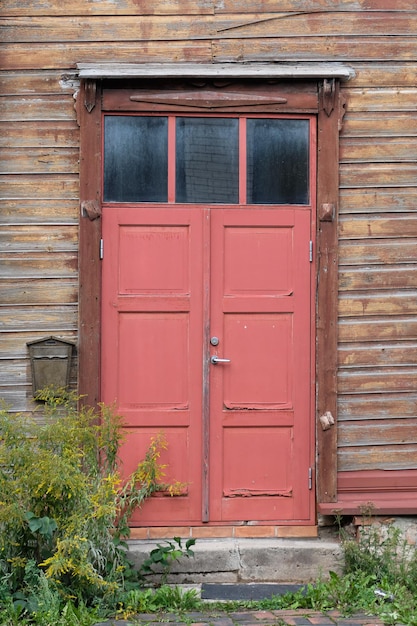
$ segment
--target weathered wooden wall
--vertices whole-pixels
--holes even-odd
[[[16,410],[31,410],[30,376],[26,342],[51,334],[75,341],[77,334],[78,156],[79,134],[74,108],[75,63],[124,62],[342,61],[354,67],[357,76],[342,87],[347,103],[341,139],[340,185],[339,466],[340,471],[417,468],[417,205],[416,201],[417,171],[417,8],[415,0],[103,0],[99,2],[47,0],[2,0],[0,139],[2,146],[0,186],[1,202],[0,258],[1,262],[1,363],[0,394]]]

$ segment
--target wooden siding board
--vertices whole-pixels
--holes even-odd
[[[367,367],[382,366],[388,363],[392,365],[413,365],[417,364],[417,344],[412,341],[404,341],[393,344],[385,342],[373,343],[370,338],[365,345],[351,344],[347,343],[339,346],[338,355],[338,363],[340,368],[347,367],[353,368],[366,366]]]
[[[417,214],[399,213],[396,214],[382,213],[370,215],[364,214],[352,216],[348,215],[344,216],[340,221],[339,226],[339,236],[341,240],[351,240],[397,238],[404,239],[417,237]]]
[[[338,399],[339,422],[363,421],[365,429],[367,424],[379,419],[410,418],[415,420],[417,400],[417,395],[416,391],[408,392],[376,394],[344,395]]]
[[[349,64],[355,72],[354,76],[349,81],[349,85],[342,88],[342,90],[348,92],[351,88],[368,87],[374,87],[376,84],[379,88],[390,87],[415,87],[415,62],[397,62],[393,59],[387,59],[382,62],[363,63],[359,62],[349,62]]]
[[[364,162],[362,163],[374,162],[414,162],[417,154],[417,134],[416,136],[398,137],[389,137],[385,136],[380,138],[370,137],[362,137],[358,138],[346,137],[342,139],[341,143],[340,156],[341,162],[345,163]]]
[[[371,423],[366,425],[362,422],[345,424],[339,435],[339,443],[341,447],[377,446],[411,444],[417,445],[417,430],[413,419],[404,419],[382,420],[377,419]]]
[[[46,71],[30,70],[18,72],[5,70],[0,72],[0,95],[15,96],[21,97],[24,95],[40,95],[43,97],[50,95],[61,95],[66,92],[72,96],[79,86],[79,82],[73,73],[64,74],[58,71]]]
[[[373,367],[371,370],[366,368],[357,368],[350,370],[344,369],[340,370],[338,375],[339,391],[342,394],[378,393],[383,392],[389,393],[407,391],[414,391],[417,372],[417,368],[412,367],[390,365],[383,367]]]
[[[331,58],[348,63],[356,61],[382,61],[386,58],[395,58],[399,60],[412,61],[416,58],[417,37],[411,36],[407,38],[379,36],[372,37],[362,36],[344,36],[336,37],[323,35],[300,38],[282,37],[278,39],[274,37],[267,39],[227,39],[213,41],[213,60],[217,62],[231,62],[237,59],[241,61],[262,61],[266,62],[287,61],[300,61],[322,62],[327,61]]]
[[[1,280],[2,304],[9,306],[23,304],[27,305],[40,304],[73,303],[77,302],[78,290],[78,279],[73,280],[63,277],[52,279],[43,277],[39,279],[33,277],[29,280],[25,279]]]
[[[391,290],[366,293],[365,294],[352,292],[342,293],[339,298],[339,315],[346,318],[350,317],[369,316],[380,316],[385,318],[390,316],[407,315],[413,315],[416,311],[416,305],[417,291],[409,289],[399,291]]]
[[[41,176],[25,174],[24,176],[14,175],[0,175],[0,196],[3,200],[14,199],[44,199],[48,201],[66,199],[74,199],[78,201],[79,197],[79,180],[77,175],[63,174],[55,175],[46,174]]]
[[[126,15],[137,16],[153,14],[168,15],[190,15],[209,14],[214,13],[214,4],[213,0],[149,0],[138,2],[138,0],[118,0],[116,4],[113,0],[100,0],[100,2],[85,2],[85,0],[72,0],[64,5],[56,0],[33,0],[27,5],[18,0],[3,0],[1,13],[5,16],[49,16],[53,15],[61,17],[67,15],[89,17],[95,15]]]
[[[339,351],[344,349],[340,344],[346,342],[353,342],[360,343],[365,350],[369,341],[386,341],[388,346],[394,340],[404,341],[405,340],[414,340],[417,336],[417,317],[407,316],[397,317],[393,316],[392,318],[353,318],[346,320],[339,320]]]
[[[78,266],[77,262],[78,258],[77,252],[55,252],[54,254],[41,252],[31,253],[24,252],[20,253],[15,253],[12,255],[0,254],[0,262],[2,269],[2,277],[5,279],[14,279],[16,280],[40,278],[47,279],[51,278],[58,279],[72,278],[74,281],[78,276]]]
[[[79,150],[79,129],[75,122],[66,120],[62,121],[32,121],[26,122],[20,121],[9,122],[0,121],[0,147],[12,150],[17,150],[23,148],[42,148],[46,147],[55,148],[71,148]]]
[[[352,11],[379,10],[408,11],[416,9],[414,0],[309,0],[306,8],[306,0],[215,0],[216,12],[225,12],[229,13],[233,12],[242,13],[246,11],[266,11],[271,10],[291,12],[301,11],[311,14],[315,12]]]
[[[43,251],[52,253],[56,251],[70,251],[77,250],[78,246],[78,226],[67,226],[53,225],[49,226],[43,225],[22,225],[5,227],[0,230],[0,252],[4,252],[11,253],[16,252]]]
[[[147,15],[135,18],[131,15],[127,16],[91,16],[86,24],[85,16],[73,16],[0,18],[0,25],[3,43],[46,43],[57,42],[142,41],[157,41],[234,38],[295,37],[305,37],[316,35],[334,37],[352,35],[361,36],[384,35],[410,37],[417,29],[417,13],[371,12],[283,13],[263,11],[258,13],[205,15],[171,15],[167,16]]]
[[[0,50],[3,66],[11,70],[58,69],[65,71],[75,69],[77,63],[108,62],[110,48],[112,52],[112,62],[126,63],[175,62],[211,62],[212,56],[211,41],[174,41],[167,42],[152,41],[136,42],[108,42],[105,46],[101,43],[89,42],[84,43],[74,42],[70,44],[63,43],[39,44],[3,44]]]
[[[47,306],[41,305],[5,306],[1,308],[1,327],[2,333],[42,333],[46,335],[55,334],[60,334],[72,331],[77,331],[77,316],[78,306],[73,303],[67,305],[55,303]]]
[[[384,469],[388,467],[399,470],[416,468],[416,445],[398,444],[400,445],[393,445],[377,446],[369,445],[365,451],[360,447],[353,447],[345,448],[339,451],[340,471],[366,470],[373,469]]]
[[[357,164],[340,164],[340,188],[350,188],[389,187],[397,186],[399,187],[408,186],[415,187],[417,176],[417,161],[412,162],[408,162],[377,163],[369,162]]]
[[[79,206],[78,200],[48,199],[35,200],[22,198],[23,199],[16,199],[0,200],[0,223],[1,225],[56,224],[69,224],[74,225],[78,224]]]
[[[78,148],[59,148],[46,146],[41,148],[10,148],[6,151],[0,152],[0,173],[19,174],[48,174],[61,173],[78,174],[79,170],[79,152]]]
[[[348,188],[341,190],[339,194],[340,202],[340,212],[344,219],[346,215],[359,215],[363,213],[370,214],[397,212],[405,212],[413,214],[417,209],[416,196],[417,198],[417,186],[406,187],[362,189]]]
[[[341,241],[339,248],[339,255],[341,266],[346,265],[385,264],[406,263],[415,263],[417,240],[404,238],[393,239],[387,239],[382,242],[378,240],[373,240]]]
[[[414,111],[401,112],[389,111],[381,111],[376,116],[374,112],[348,112],[343,121],[343,137],[347,139],[352,139],[358,137],[368,138],[371,143],[374,140],[378,141],[381,137],[395,137],[402,138],[411,136],[416,138],[417,132],[417,113]]]
[[[398,289],[417,288],[417,273],[415,265],[405,266],[382,266],[361,266],[360,268],[344,269],[340,270],[339,275],[339,291],[344,292],[353,290],[367,292],[370,290],[387,289],[391,288]]]

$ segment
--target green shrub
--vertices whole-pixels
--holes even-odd
[[[181,485],[163,483],[164,466],[159,463],[160,451],[167,446],[162,433],[152,440],[146,455],[133,474],[123,483],[118,468],[118,455],[122,437],[122,418],[103,404],[98,412],[88,408],[77,409],[77,399],[74,394],[53,390],[44,390],[39,397],[45,404],[45,423],[41,425],[32,419],[0,410],[0,601],[12,598],[17,611],[39,609],[38,597],[52,594],[47,603],[50,610],[53,606],[52,597],[58,597],[61,606],[70,600],[80,607],[114,601],[115,596],[127,588],[127,578],[133,574],[127,557],[125,540],[129,534],[128,521],[132,511],[154,492],[169,489],[173,494],[181,490]]]

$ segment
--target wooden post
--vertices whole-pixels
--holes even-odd
[[[339,83],[334,79],[324,80],[320,83],[319,96],[318,131],[318,177],[317,181],[318,225],[317,240],[318,244],[317,325],[317,484],[317,494],[318,502],[337,502],[337,317],[338,295],[338,203],[339,181]]]
[[[95,407],[100,400],[100,302],[101,286],[100,249],[101,227],[101,125],[100,84],[90,80],[82,80],[77,102],[80,127],[80,206],[79,229],[79,319],[78,390],[84,404]]]

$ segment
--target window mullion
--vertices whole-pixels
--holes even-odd
[[[247,201],[247,157],[246,124],[246,117],[240,117],[239,120],[239,204],[244,205]]]
[[[168,203],[175,203],[176,189],[175,190],[176,182],[176,116],[168,116]]]

